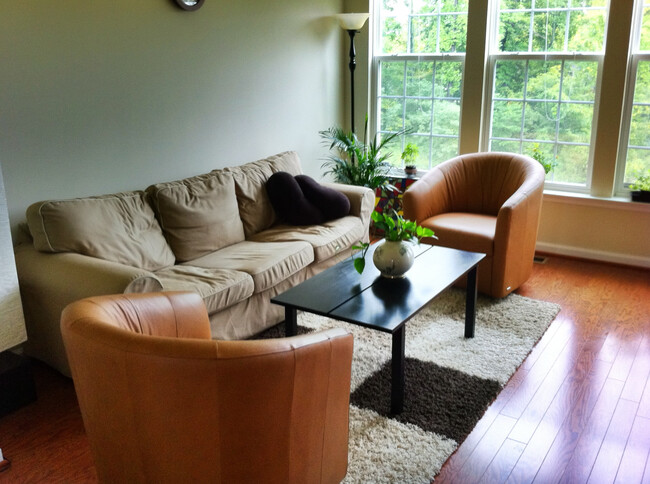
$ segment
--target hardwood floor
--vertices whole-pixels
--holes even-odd
[[[650,483],[650,380],[650,271],[553,257],[549,257],[547,263],[535,265],[533,277],[517,292],[522,295],[559,303],[563,309],[538,344],[465,441],[446,463],[435,483],[523,483]],[[0,473],[0,483],[74,483],[97,482],[71,380],[36,362],[34,368],[39,398],[37,402],[0,419],[0,448],[12,464],[7,471]]]
[[[650,483],[650,380],[650,271],[550,257],[546,264],[536,264],[533,275],[517,294],[558,303],[563,307],[557,318],[470,435],[443,467],[435,483],[515,483]]]

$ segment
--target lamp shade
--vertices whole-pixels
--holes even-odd
[[[369,16],[369,13],[345,13],[343,14],[338,14],[337,17],[342,28],[346,30],[358,30],[362,28]]]

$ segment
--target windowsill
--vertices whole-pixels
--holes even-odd
[[[623,197],[596,197],[585,193],[567,192],[546,189],[544,192],[544,200],[558,203],[615,209],[629,211],[646,212],[650,212],[650,203],[632,202],[629,198]]]

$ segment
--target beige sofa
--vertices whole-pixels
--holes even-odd
[[[293,227],[279,223],[266,193],[265,182],[274,172],[285,171],[296,175],[302,172],[296,152],[286,152],[261,160],[177,181],[152,185],[145,190],[68,200],[37,202],[27,209],[27,223],[33,243],[16,246],[16,260],[28,334],[26,352],[69,375],[59,324],[61,311],[68,303],[89,296],[122,293],[189,290],[200,294],[208,310],[213,339],[245,339],[283,320],[283,308],[269,302],[272,297],[351,255],[351,246],[361,240],[367,241],[370,215],[374,205],[374,194],[367,188],[334,184],[324,184],[342,192],[350,199],[350,215],[319,225]]]

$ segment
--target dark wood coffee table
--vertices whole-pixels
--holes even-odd
[[[465,337],[470,338],[474,336],[476,299],[477,295],[477,265],[484,258],[483,254],[424,244],[414,247],[416,254],[415,263],[402,279],[388,279],[381,277],[371,260],[376,244],[371,247],[366,256],[366,268],[361,276],[356,272],[350,260],[343,261],[332,267],[271,299],[272,302],[285,307],[286,336],[296,335],[297,329],[297,310],[305,311],[392,334],[391,401],[391,412],[395,414],[402,412],[404,399],[405,323],[457,280],[467,274]]]

